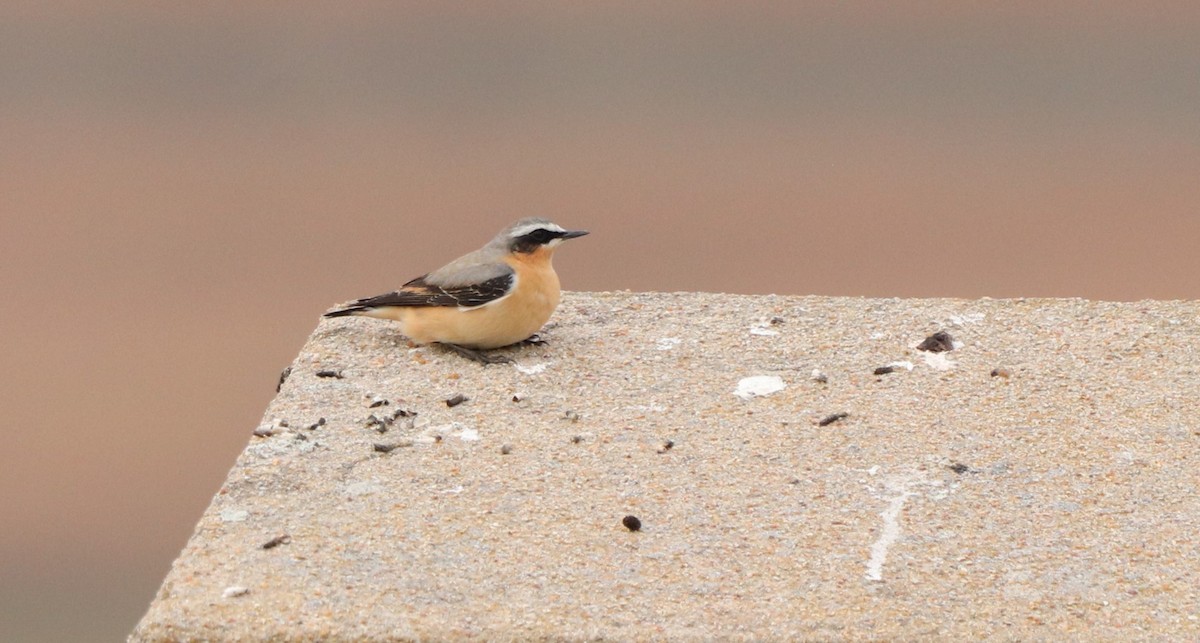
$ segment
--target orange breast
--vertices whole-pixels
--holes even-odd
[[[496,302],[469,309],[450,307],[397,309],[395,318],[401,322],[404,334],[417,343],[443,342],[483,349],[502,347],[524,340],[537,332],[548,320],[558,305],[560,297],[560,282],[550,263],[550,252],[539,251],[530,254],[513,256],[508,262],[517,273],[517,285],[514,292]]]

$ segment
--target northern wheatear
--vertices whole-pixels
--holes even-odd
[[[552,253],[563,240],[587,235],[588,231],[569,231],[545,219],[524,218],[507,227],[482,248],[467,254],[438,269],[410,281],[396,291],[359,300],[343,308],[325,313],[325,317],[361,315],[398,321],[402,332],[416,344],[440,343],[469,358],[486,363],[509,362],[509,358],[484,355],[478,351],[507,346],[531,338],[547,321],[560,301],[560,281],[552,265]]]

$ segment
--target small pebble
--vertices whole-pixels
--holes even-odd
[[[930,335],[917,346],[917,350],[936,353],[954,350],[953,339],[948,333],[942,331]]]
[[[892,373],[895,371],[895,367],[891,366],[885,366],[874,369],[873,374],[878,376]]]
[[[365,421],[366,428],[373,428],[380,433],[386,433],[394,422],[394,417],[381,418],[372,413]]]
[[[640,519],[632,515],[627,515],[622,520],[622,525],[632,532],[640,531],[641,527],[641,523]]]
[[[1010,378],[1010,372],[1008,369],[1000,367],[1002,368],[996,368],[991,371],[990,374],[991,377],[995,377]]]
[[[665,453],[670,450],[674,447],[674,442],[671,440],[666,440],[662,445],[662,447],[656,452],[660,454]]]
[[[500,449],[500,453],[503,455],[507,455],[511,453],[513,448],[510,444],[503,444]]]
[[[372,400],[368,407],[369,408],[376,408],[382,406],[390,405],[390,401],[384,398],[376,396]]]
[[[278,393],[290,375],[292,371],[292,367],[288,365],[281,373],[277,385],[276,392]]]
[[[446,399],[445,402],[448,407],[452,408],[461,404],[469,399],[465,396],[463,394],[459,393],[450,398]]]
[[[222,596],[225,598],[229,598],[240,597],[246,595],[251,591],[248,588],[240,586],[231,586],[224,589]]]
[[[325,369],[316,371],[315,375],[320,378],[328,378],[343,379],[344,376],[341,370]]]

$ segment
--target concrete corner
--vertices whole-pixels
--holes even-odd
[[[540,346],[506,349],[516,364],[484,367],[436,347],[410,348],[391,324],[369,319],[323,320],[301,352],[259,427],[244,427],[249,441],[130,640],[316,640],[598,638],[874,639],[949,638],[1196,639],[1200,634],[1200,466],[1200,304],[1193,302],[1106,303],[1077,300],[918,300],[649,293],[567,293]]]

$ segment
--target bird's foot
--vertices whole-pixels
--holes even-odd
[[[518,343],[518,345],[527,345],[540,346],[548,344],[548,341],[541,338],[538,334],[534,334]]]
[[[482,351],[450,343],[441,343],[441,345],[455,352],[464,357],[485,365],[492,364],[497,364],[512,363],[512,359],[503,355],[489,355]]]

